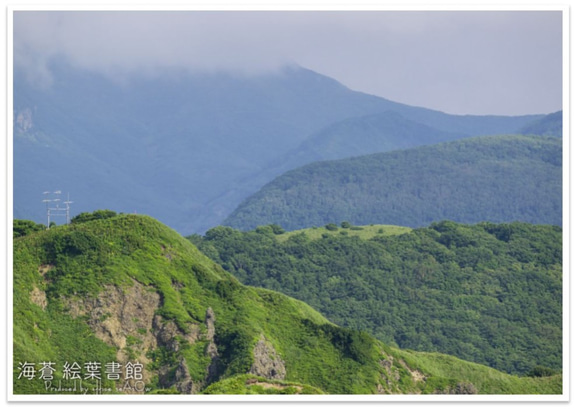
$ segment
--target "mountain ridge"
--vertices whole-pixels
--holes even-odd
[[[343,120],[391,110],[399,112],[410,120],[439,128],[458,128],[470,132],[513,131],[539,117],[456,117],[422,108],[412,107],[351,90],[337,81],[300,67],[265,76],[245,77],[219,73],[200,75],[172,70],[163,75],[138,77],[116,82],[106,77],[74,68],[63,61],[50,65],[54,78],[52,86],[44,89],[32,88],[21,71],[14,69],[14,210],[16,217],[41,221],[44,215],[41,192],[57,190],[69,193],[79,212],[112,206],[118,211],[150,214],[184,233],[202,232],[220,222],[246,197],[286,169],[272,169],[273,161],[298,147],[305,139],[319,130]]]

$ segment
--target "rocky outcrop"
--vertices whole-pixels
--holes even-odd
[[[263,334],[262,334],[253,351],[253,363],[249,373],[266,378],[284,380],[286,373],[285,363],[276,351],[274,347],[266,339]]]
[[[174,352],[178,352],[180,349],[180,339],[185,339],[190,345],[199,339],[200,332],[198,327],[193,324],[189,324],[186,331],[181,331],[173,321],[164,321],[161,316],[155,315],[152,326],[152,331],[156,338],[158,345],[162,345]]]
[[[466,382],[461,382],[452,387],[449,386],[444,389],[434,391],[434,394],[440,394],[459,395],[478,394],[478,390],[472,383]]]
[[[214,325],[215,321],[215,317],[214,312],[211,307],[209,307],[206,312],[205,323],[207,330],[206,339],[212,341],[214,337],[215,333],[215,327]]]
[[[212,381],[217,379],[219,374],[219,358],[218,349],[214,339],[215,335],[215,317],[214,312],[210,306],[206,312],[205,324],[207,328],[206,339],[210,341],[208,345],[206,350],[206,354],[211,358],[211,362],[207,368],[207,375],[206,382],[208,383]]]
[[[161,301],[160,295],[154,291],[149,291],[147,287],[135,281],[132,286],[123,288],[111,285],[105,286],[104,291],[96,298],[78,300],[66,300],[66,304],[69,308],[72,317],[86,316],[88,325],[92,328],[98,338],[110,345],[114,345],[118,349],[117,356],[118,361],[128,361],[130,357],[137,358],[145,364],[150,361],[145,355],[148,350],[156,348],[158,344],[157,340],[151,330],[154,322],[155,311],[159,308]]]
[[[176,370],[175,375],[176,382],[174,385],[178,391],[182,394],[193,394],[199,392],[201,388],[201,384],[196,384],[192,379],[190,375],[188,366],[185,359],[182,358]]]
[[[47,273],[53,269],[54,269],[54,266],[49,264],[43,264],[39,266],[38,271],[39,274],[44,277]]]
[[[409,367],[405,362],[404,360],[400,359],[399,364],[408,371],[412,378],[414,382],[425,382],[428,378],[422,373],[418,370],[414,370]]]
[[[45,310],[45,309],[47,305],[47,300],[45,291],[38,289],[40,288],[34,287],[32,291],[30,293],[30,301]]]
[[[399,369],[394,366],[394,358],[382,351],[383,359],[379,363],[381,367],[384,371],[381,372],[381,378],[383,382],[377,385],[377,393],[382,394],[387,394],[394,393],[398,391],[397,385],[400,377]]]
[[[417,392],[412,392],[408,391],[405,393],[419,393],[425,385],[424,385],[428,377],[419,370],[410,368],[404,360],[400,358],[396,363],[394,357],[385,353],[381,348],[382,358],[379,364],[382,369],[381,374],[382,383],[377,384],[377,393],[382,394],[399,394],[404,392],[398,387],[401,377],[406,375],[410,376],[416,386]]]
[[[143,375],[144,382],[148,383],[154,374],[147,369],[149,363],[148,352],[163,348],[180,356],[181,342],[194,343],[202,339],[197,325],[189,324],[186,330],[182,330],[172,321],[167,321],[155,313],[162,303],[160,295],[146,286],[134,281],[133,285],[128,287],[106,286],[98,298],[84,299],[63,299],[73,317],[84,316],[97,337],[106,343],[117,348],[117,362],[139,361],[144,366]],[[168,364],[160,368],[156,373],[164,384],[169,387],[174,386],[182,393],[196,393],[201,388],[191,379],[185,359],[181,358],[175,373]],[[41,304],[42,296],[37,294],[35,299]],[[214,336],[214,313],[212,319],[212,333]],[[208,337],[208,332],[202,340]]]

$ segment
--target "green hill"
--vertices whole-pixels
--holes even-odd
[[[73,224],[42,231],[29,231],[14,240],[13,390],[15,394],[76,393],[117,393],[334,393],[350,394],[395,393],[539,393],[561,394],[562,376],[520,378],[440,355],[419,354],[386,346],[365,333],[341,328],[331,323],[305,304],[273,291],[244,286],[197,250],[192,244],[169,228],[148,217],[100,212],[97,217],[79,217]]]
[[[242,203],[222,224],[239,229],[249,230],[261,225],[274,223],[291,230],[347,221],[356,224],[388,224],[415,227],[446,219],[464,223],[518,221],[562,225],[562,141],[558,138],[531,136],[496,136],[473,138],[404,150],[340,160],[314,163],[288,172],[275,179]]]
[[[441,352],[486,365],[509,373],[524,374],[541,365],[560,372],[562,364],[562,232],[560,227],[520,223],[463,225],[451,222],[442,222],[410,231],[380,226],[351,226],[310,229],[282,234],[280,230],[265,226],[251,232],[241,232],[228,227],[210,229],[204,237],[189,237],[197,246],[245,284],[270,288],[306,302],[338,325],[368,332],[387,344],[416,350]]]

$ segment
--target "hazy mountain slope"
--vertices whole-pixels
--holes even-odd
[[[458,117],[404,105],[350,90],[334,80],[300,67],[291,67],[276,73],[249,76],[221,73],[196,74],[174,71],[114,80],[75,68],[61,62],[52,64],[53,83],[47,87],[32,86],[16,66],[14,84],[14,206],[16,216],[43,221],[42,191],[59,189],[70,193],[76,211],[86,211],[108,206],[120,211],[151,214],[184,233],[201,232],[219,223],[245,198],[281,172],[289,169],[273,169],[273,162],[296,148],[311,135],[332,124],[349,118],[396,110],[414,122],[434,124],[436,128],[452,132],[490,133],[492,129],[511,132],[531,121],[532,117]]]
[[[227,214],[220,208],[207,208],[206,202],[225,191],[242,175],[256,173],[266,163],[290,149],[315,130],[343,118],[387,109],[387,103],[381,99],[351,91],[333,80],[300,68],[258,77],[240,77],[224,74],[191,75],[180,71],[152,77],[139,77],[120,83],[61,64],[54,67],[55,80],[51,87],[43,89],[33,87],[15,72],[15,208],[19,215],[43,214],[37,205],[42,191],[59,189],[72,192],[78,212],[101,207],[105,197],[117,210],[147,212],[184,231],[192,232],[196,228],[182,224],[187,214],[189,223],[198,223],[210,227]]]
[[[466,139],[429,146],[341,160],[314,163],[288,172],[272,181],[242,203],[222,224],[245,230],[261,225],[275,223],[289,230],[346,221],[356,224],[389,224],[416,227],[444,219],[468,223],[483,221],[501,222],[508,221],[520,221],[561,225],[562,218],[562,146],[561,139],[531,136],[497,136]]]
[[[96,379],[86,375],[101,375],[102,393],[126,393],[148,391],[154,393],[237,393],[243,388],[249,393],[561,393],[562,376],[543,378],[519,378],[441,355],[430,356],[389,348],[365,333],[348,330],[333,325],[305,304],[275,292],[244,286],[202,254],[190,243],[172,230],[148,217],[125,215],[83,222],[57,227],[48,231],[34,232],[16,239],[14,245],[14,368],[13,388],[15,393],[64,393],[59,388],[80,386],[65,369],[79,363],[83,387],[96,387]],[[127,362],[135,366],[143,365],[142,380],[127,378]],[[105,377],[116,367],[105,363],[118,363],[125,367],[118,380]],[[31,379],[21,376],[26,362],[40,371]],[[40,369],[42,362],[52,362],[53,371]]]
[[[543,115],[508,116],[490,115],[453,115],[428,109],[401,105],[392,108],[393,111],[401,114],[406,118],[417,122],[443,131],[457,133],[462,133],[475,136],[481,136],[517,132],[515,131],[527,123],[543,117]]]
[[[543,118],[537,119],[526,125],[519,130],[519,133],[545,136],[550,136],[562,138],[563,134],[563,116],[562,111],[560,111],[544,116]]]
[[[520,223],[464,225],[451,222],[442,222],[411,231],[380,225],[309,229],[277,235],[265,226],[250,232],[242,232],[226,227],[213,228],[203,237],[189,237],[199,248],[246,284],[277,290],[306,302],[337,324],[354,329],[367,331],[386,343],[410,349],[445,353],[511,373],[525,374],[540,365],[560,371],[562,366],[562,231],[560,227]]]
[[[392,103],[390,111],[351,118],[334,123],[312,134],[296,148],[275,159],[264,169],[250,176],[244,176],[228,192],[215,198],[209,205],[230,200],[234,197],[246,197],[244,193],[253,191],[255,186],[263,185],[287,171],[312,162],[347,158],[362,155],[412,147],[459,139],[472,136],[502,133],[514,133],[519,130],[520,124],[531,123],[539,119],[542,115],[516,117],[452,115],[415,107],[410,107],[400,104]]]
[[[286,154],[284,158],[280,158],[274,162],[274,167],[281,171],[301,166],[315,161],[340,159],[369,154],[426,145],[468,137],[468,134],[443,131],[407,119],[394,111],[388,111],[382,113],[347,119],[333,124],[313,134],[297,148]]]

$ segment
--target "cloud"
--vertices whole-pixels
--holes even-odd
[[[72,11],[16,11],[14,15],[14,64],[27,71],[29,77],[45,83],[50,81],[49,61],[53,58],[66,58],[75,66],[117,76],[136,73],[155,72],[166,67],[178,67],[193,70],[233,70],[250,74],[274,70],[284,64],[296,63],[333,77],[353,88],[411,104],[433,107],[451,112],[515,112],[529,109],[544,113],[561,106],[561,12],[336,12],[263,12],[195,11],[191,12],[113,11],[76,12]],[[533,100],[547,100],[547,105],[533,106]]]
[[[164,67],[181,67],[195,69],[218,69],[232,67],[243,70],[268,69],[288,61],[286,51],[279,47],[280,42],[286,42],[286,37],[295,35],[288,25],[278,27],[278,23],[259,13],[197,12],[142,12],[17,12],[15,16],[15,61],[24,65],[32,63],[31,54],[35,54],[34,62],[46,60],[57,55],[64,55],[74,64],[80,67],[100,71],[118,70],[131,71]]]

